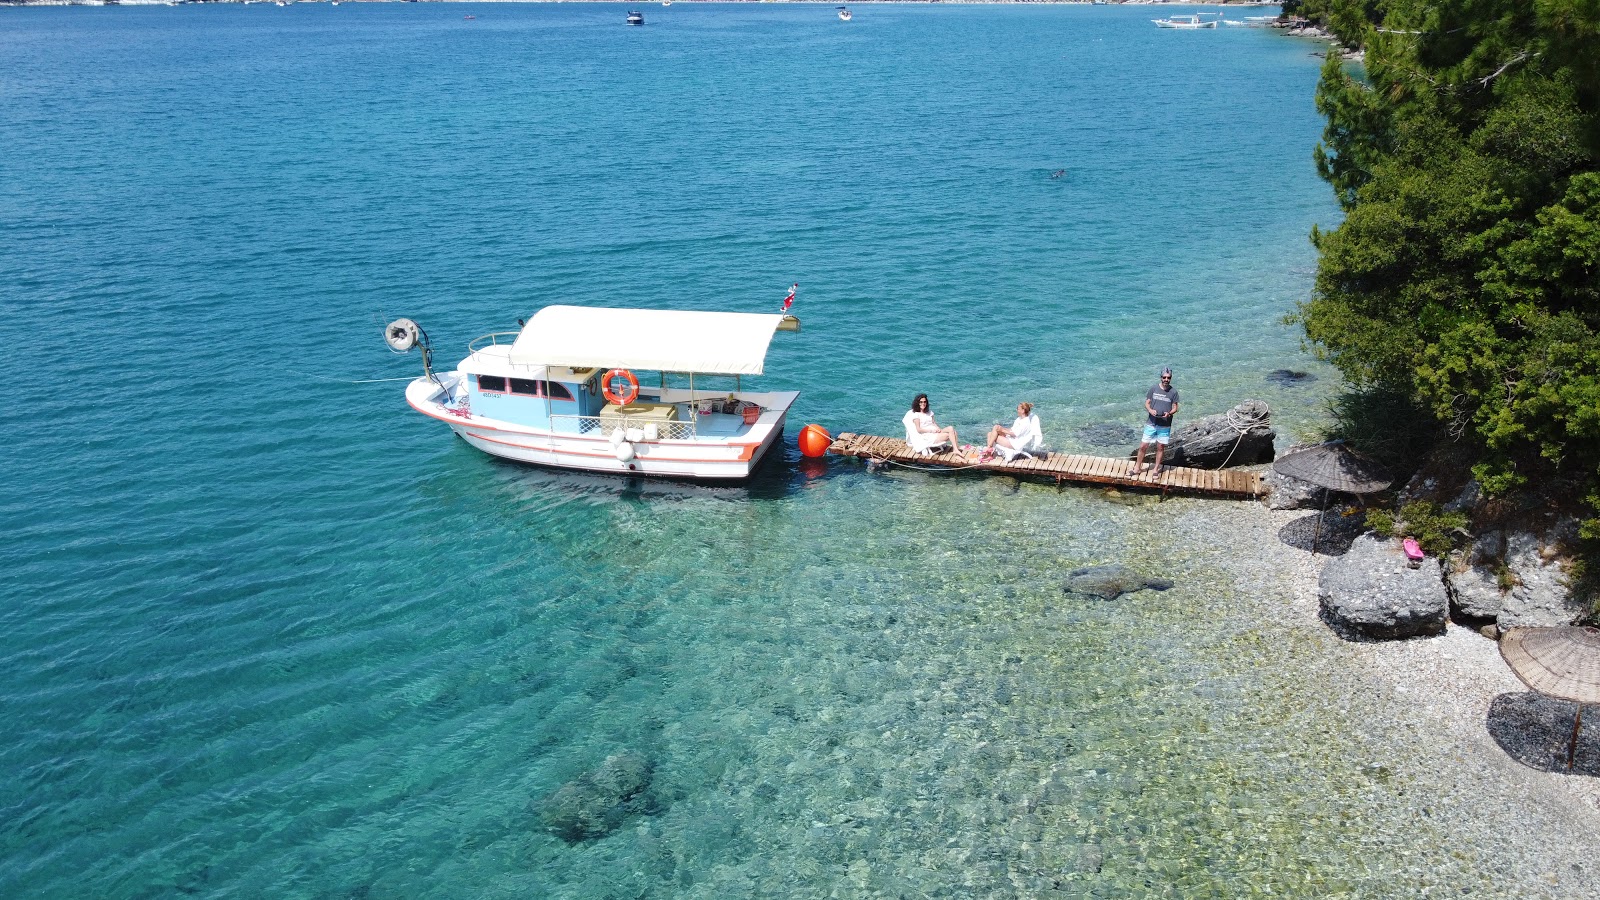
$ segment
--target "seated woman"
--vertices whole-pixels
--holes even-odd
[[[997,453],[1004,455],[1008,462],[1020,454],[1037,452],[1043,445],[1042,431],[1038,416],[1032,413],[1032,403],[1022,402],[1017,407],[1018,416],[1010,427],[995,425],[988,436],[985,455]]]
[[[958,444],[955,427],[939,427],[931,413],[926,393],[916,395],[908,412],[902,417],[906,430],[906,442],[912,451],[929,456],[936,448],[947,447],[953,450]]]

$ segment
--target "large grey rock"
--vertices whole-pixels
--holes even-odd
[[[1270,508],[1279,510],[1296,509],[1317,509],[1323,507],[1326,501],[1326,490],[1308,482],[1285,475],[1270,468],[1263,477],[1263,484],[1269,491],[1265,501]]]
[[[1528,531],[1488,531],[1478,535],[1468,553],[1447,575],[1453,605],[1461,616],[1494,619],[1501,633],[1518,626],[1555,626],[1572,624],[1586,613],[1582,600],[1571,595],[1565,560],[1560,551],[1560,541],[1568,529],[1558,526],[1547,540]]]
[[[1207,416],[1179,426],[1174,431],[1164,464],[1201,468],[1221,468],[1225,464],[1229,466],[1250,465],[1273,460],[1276,434],[1271,425],[1266,404],[1249,399],[1233,408],[1230,414]],[[1242,433],[1232,422],[1249,425]]]
[[[1171,581],[1143,576],[1124,566],[1118,565],[1107,565],[1082,568],[1069,572],[1062,589],[1068,593],[1090,595],[1109,600],[1124,594],[1146,589],[1165,591],[1173,586]]]
[[[1470,548],[1454,562],[1446,574],[1446,581],[1454,611],[1460,618],[1497,619],[1503,607],[1504,593],[1501,589],[1499,568],[1505,554],[1505,535],[1502,531],[1492,530],[1479,534]]]
[[[1502,631],[1519,626],[1555,626],[1572,624],[1585,614],[1584,604],[1572,596],[1562,558],[1544,555],[1545,548],[1536,536],[1525,532],[1513,532],[1507,536],[1506,564],[1514,583],[1505,599],[1497,622]]]
[[[1328,561],[1319,581],[1319,597],[1324,615],[1337,629],[1366,638],[1389,639],[1438,634],[1444,630],[1449,604],[1438,560],[1429,557],[1418,568],[1410,568],[1398,541],[1379,539],[1369,534],[1359,537],[1345,555]]]
[[[654,804],[649,792],[653,770],[652,763],[643,754],[627,751],[607,758],[599,767],[567,783],[542,799],[538,805],[539,815],[546,828],[571,844],[603,836],[616,828],[630,815],[651,811]]]

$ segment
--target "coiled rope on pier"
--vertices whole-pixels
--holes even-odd
[[[1225,468],[1242,441],[1243,436],[1256,427],[1270,424],[1271,418],[1270,408],[1266,402],[1253,399],[1246,399],[1226,412],[1225,417],[1226,423],[1237,432],[1235,444],[1219,468]],[[1241,412],[1241,407],[1250,406],[1249,412]]]

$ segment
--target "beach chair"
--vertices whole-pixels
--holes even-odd
[[[1042,457],[1046,455],[1042,435],[1042,428],[1037,414],[1031,414],[1027,417],[1028,427],[1027,432],[1019,439],[1013,436],[1012,441],[1016,446],[1008,447],[996,444],[994,449],[1008,464],[1020,458],[1033,457]]]

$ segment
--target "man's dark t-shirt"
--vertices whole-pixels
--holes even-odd
[[[1152,415],[1148,417],[1151,425],[1158,427],[1170,427],[1172,422],[1172,409],[1180,402],[1178,389],[1169,387],[1164,389],[1159,383],[1147,392],[1147,400],[1150,408],[1155,410],[1159,415]]]

